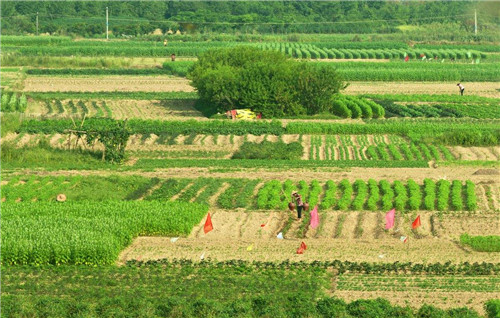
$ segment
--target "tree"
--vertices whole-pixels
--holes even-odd
[[[226,49],[211,50],[204,53],[194,65],[188,74],[188,78],[192,80],[192,85],[197,89],[201,99],[215,112],[223,112],[236,108],[250,108],[256,112],[261,112],[266,118],[306,114],[311,115],[330,110],[331,104],[331,96],[345,87],[335,69],[287,59],[283,54],[273,51],[264,51],[256,48],[245,46]]]

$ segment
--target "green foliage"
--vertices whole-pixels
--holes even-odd
[[[500,315],[500,299],[494,299],[487,301],[485,304],[485,308],[488,315],[488,318],[498,318]]]
[[[301,158],[303,153],[303,146],[297,142],[292,142],[288,144],[281,141],[276,142],[264,141],[260,143],[247,142],[242,144],[237,152],[233,153],[232,159],[257,159],[280,160],[297,160]]]
[[[466,232],[460,236],[460,243],[468,245],[474,250],[482,252],[500,252],[500,236],[496,235],[486,236],[469,236]]]
[[[28,264],[32,265],[55,264],[79,264],[92,265],[113,264],[123,248],[130,244],[133,238],[138,235],[188,235],[194,225],[199,223],[208,210],[208,206],[188,203],[171,203],[167,205],[157,202],[126,201],[110,202],[84,202],[48,203],[31,203],[3,204],[2,209],[3,224],[2,235],[2,253],[1,258],[3,264]]]
[[[199,94],[201,99],[213,107],[215,112],[223,112],[236,108],[249,108],[258,113],[262,113],[265,118],[280,117],[287,115],[318,114],[328,109],[331,95],[339,92],[344,86],[334,68],[306,63],[301,63],[288,59],[280,53],[273,51],[264,51],[250,47],[236,47],[229,49],[210,50],[204,53],[195,64],[188,75]]]

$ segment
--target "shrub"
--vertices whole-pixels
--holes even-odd
[[[317,312],[323,317],[327,318],[336,317],[347,317],[346,303],[342,299],[334,298],[323,298],[317,302],[316,307]]]
[[[261,113],[266,117],[281,117],[285,115],[317,114],[326,111],[330,108],[330,101],[331,95],[337,93],[344,88],[344,84],[335,69],[321,65],[306,63],[288,59],[279,52],[267,51],[247,46],[224,49],[210,50],[201,55],[198,60],[192,67],[188,75],[203,101],[215,112],[223,112],[236,108],[248,108]]]
[[[288,144],[281,141],[276,142],[264,141],[260,143],[247,142],[243,143],[238,151],[233,154],[232,159],[265,159],[278,160],[282,159],[287,160],[296,160],[301,158],[303,154],[303,146],[298,142],[292,142]]]
[[[485,304],[485,309],[489,318],[495,318],[500,317],[500,299],[494,299],[487,301]]]

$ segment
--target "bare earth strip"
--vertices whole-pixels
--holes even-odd
[[[185,78],[168,76],[145,76],[141,77],[125,76],[89,77],[47,77],[28,77],[24,82],[24,91],[39,92],[44,92],[61,91],[59,92],[72,91],[97,92],[104,91],[120,91],[164,92],[193,92],[194,88],[189,85],[189,81]]]
[[[195,228],[189,237],[180,239],[172,244],[169,237],[137,237],[131,246],[122,252],[120,263],[139,257],[143,260],[167,258],[186,258],[198,261],[201,253],[205,252],[205,256],[218,260],[234,259],[268,261],[312,261],[316,260],[323,261],[336,259],[363,262],[425,262],[429,263],[450,261],[454,263],[463,262],[500,262],[500,253],[492,253],[476,252],[460,246],[455,239],[450,239],[448,234],[441,238],[429,236],[419,239],[411,236],[408,243],[401,242],[399,231],[383,232],[377,240],[368,235],[355,240],[354,235],[354,227],[358,212],[349,212],[347,217],[352,217],[352,222],[347,220],[340,238],[325,237],[317,238],[299,238],[290,230],[283,240],[277,239],[275,235],[281,221],[288,218],[288,213],[264,212],[249,212],[216,210],[211,212],[214,230],[206,234],[202,231],[204,219]],[[484,227],[484,235],[490,234],[496,230],[487,224],[495,222],[495,216],[481,219],[470,218],[469,224],[476,222]],[[456,234],[461,233],[455,231],[461,220],[468,217],[450,218],[444,225],[444,232],[452,231]],[[302,256],[295,253],[302,240],[307,244],[307,251]],[[366,230],[371,232],[375,227],[366,225]],[[253,249],[248,252],[247,247],[253,244]],[[409,230],[400,232],[408,236]],[[427,218],[431,213],[421,213]],[[330,227],[333,222],[327,222]],[[338,212],[325,212],[329,214]],[[333,229],[327,231],[332,233]]]
[[[350,82],[350,84],[345,91],[348,94],[354,95],[361,94],[446,94],[455,95],[459,93],[455,82],[444,83],[442,82]],[[474,82],[466,84],[465,94],[470,95],[475,95],[479,96],[500,98],[500,84],[497,82]]]

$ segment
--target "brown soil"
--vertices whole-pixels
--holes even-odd
[[[24,91],[37,92],[45,92],[58,91],[62,92],[69,91],[83,91],[88,92],[111,91],[133,91],[156,92],[172,92],[176,91],[193,92],[194,88],[189,84],[189,80],[180,77],[164,76],[144,76],[140,77],[128,76],[83,77],[44,77],[28,76],[24,82]]]
[[[480,169],[475,172],[474,171],[474,175],[500,175],[500,171],[496,169]]]
[[[329,221],[325,232],[318,237],[305,239],[295,235],[300,222],[296,220],[283,240],[276,239],[276,235],[287,217],[288,212],[249,212],[216,210],[211,212],[214,230],[206,234],[203,231],[204,219],[196,226],[188,237],[179,239],[176,243],[171,243],[169,237],[137,237],[133,244],[124,251],[120,257],[120,262],[140,257],[144,260],[164,258],[185,258],[197,260],[204,250],[206,256],[217,260],[240,259],[244,260],[277,261],[289,260],[294,261],[330,260],[335,259],[355,261],[379,262],[382,256],[384,262],[441,262],[450,261],[454,263],[461,262],[500,262],[500,256],[496,253],[480,253],[461,248],[456,242],[446,237],[440,238],[429,235],[419,239],[405,232],[410,238],[408,243],[401,242],[399,233],[392,230],[388,233],[383,232],[379,239],[374,239],[374,231],[377,226],[376,213],[365,212],[363,224],[364,232],[360,238],[354,238],[354,230],[358,217],[358,212],[348,212],[341,238],[335,239],[331,237],[334,232],[333,222]],[[461,233],[461,226],[471,226],[476,223],[475,229],[484,228],[482,235],[492,234],[491,217],[479,218],[462,217],[447,219],[443,224],[445,233]],[[302,240],[308,245],[307,252],[300,256],[294,253]],[[431,217],[429,213],[420,215],[427,220]],[[246,249],[251,243],[255,247],[251,252]],[[327,212],[327,214],[338,214],[338,212]],[[419,227],[418,231],[427,232]],[[470,232],[476,234],[474,229]]]
[[[455,95],[459,93],[455,82],[448,83],[438,82],[350,82],[350,84],[345,91],[348,94],[356,95],[361,94],[446,94]],[[471,95],[500,98],[499,84],[496,82],[473,82],[467,84],[466,92]]]

